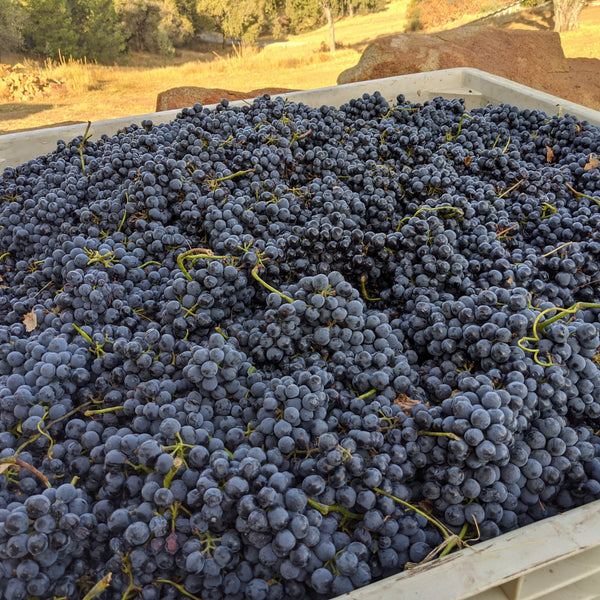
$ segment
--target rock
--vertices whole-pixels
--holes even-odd
[[[457,67],[472,67],[515,80],[516,75],[522,80],[537,70],[553,73],[568,73],[568,64],[562,50],[559,33],[548,31],[511,30],[477,26],[467,26],[431,34],[403,34],[385,37],[376,40],[367,47],[356,66],[341,73],[338,79],[338,84],[367,80],[376,78]]]
[[[215,104],[226,98],[230,101],[251,98],[255,98],[265,94],[269,94],[273,96],[285,94],[297,90],[293,90],[282,88],[268,88],[258,89],[246,92],[228,90],[219,88],[207,88],[191,86],[184,86],[169,89],[158,94],[156,108],[157,112],[169,110],[175,110],[191,106],[196,103],[200,103],[204,105]]]
[[[340,73],[337,83],[342,84],[399,75],[459,67],[473,67],[595,109],[600,110],[600,59],[567,59],[562,50],[560,34],[547,30],[509,29],[477,25],[464,27],[428,34],[409,33],[383,37],[372,42],[364,51],[357,65]]]

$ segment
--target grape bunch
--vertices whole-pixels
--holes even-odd
[[[419,105],[373,92],[336,107],[313,107],[265,95],[243,106],[188,107],[166,125],[146,120],[110,136],[59,141],[55,150],[0,174],[0,588],[6,600],[63,598],[67,600],[297,600],[333,598],[454,550],[600,499],[600,129],[571,115],[553,116],[504,104],[465,111],[462,101],[437,98]]]

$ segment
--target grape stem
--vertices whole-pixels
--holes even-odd
[[[587,199],[591,200],[600,206],[600,200],[589,195],[579,192],[572,187],[572,186],[565,182],[565,186],[579,199],[581,197],[587,198]]]
[[[109,572],[93,586],[83,598],[82,600],[91,600],[103,592],[110,584],[112,577],[112,572]]]
[[[527,352],[533,353],[534,361],[541,366],[554,366],[553,362],[543,362],[539,360],[539,354],[540,350],[537,348],[530,348],[527,344],[530,342],[539,342],[547,327],[568,315],[574,314],[580,310],[588,308],[600,308],[600,303],[578,302],[570,307],[565,309],[558,307],[551,307],[541,311],[534,321],[532,329],[533,336],[525,336],[519,339],[517,343],[520,348]],[[548,313],[558,311],[556,315],[540,323],[541,318]]]
[[[423,431],[419,431],[417,436],[446,437],[460,442],[460,437],[453,433],[449,432],[443,432]]]
[[[116,412],[116,411],[124,409],[124,406],[120,406],[110,407],[101,409],[97,409],[87,410],[84,412],[84,416],[93,416],[102,414],[106,414],[112,412]]]
[[[18,456],[8,456],[0,459],[0,472],[4,471],[12,466],[17,466],[26,469],[40,479],[48,489],[52,487],[48,479],[43,473],[33,466],[19,458]]]
[[[418,209],[413,215],[407,215],[402,218],[398,223],[396,228],[396,232],[399,232],[403,224],[408,221],[412,218],[418,216],[422,212],[433,212],[443,210],[447,210],[451,211],[456,214],[453,216],[464,216],[464,211],[454,206],[450,205],[444,205],[440,206],[434,207],[423,206]]]
[[[180,254],[177,259],[177,263],[180,269],[188,280],[192,281],[193,279],[187,270],[184,265],[184,260],[211,259],[217,260],[220,259],[232,259],[235,257],[227,256],[216,256],[213,251],[207,248],[193,248]]]
[[[193,600],[201,600],[196,596],[189,592],[187,592],[183,586],[172,581],[167,579],[157,579],[155,583],[165,583],[170,585],[174,587],[181,593]]]
[[[40,429],[38,434],[36,434],[22,444],[15,452],[15,456],[19,454],[25,447],[34,442],[54,425],[66,420],[78,412],[89,406],[93,403],[93,400],[90,400],[68,412],[60,417],[48,423],[47,425]]]
[[[258,274],[258,265],[251,270],[252,277],[268,290],[275,293],[281,297],[281,298],[289,303],[293,303],[294,299],[281,292],[263,280]]]
[[[563,243],[556,248],[540,256],[543,258],[545,258],[562,249],[563,248],[576,243],[576,242],[571,241]]]
[[[86,145],[88,140],[91,138],[91,134],[89,132],[91,125],[91,121],[87,121],[87,126],[81,141],[79,144],[77,149],[80,156],[81,163],[82,167],[82,173],[85,169],[85,161],[83,153],[83,149]]]
[[[309,505],[319,511],[321,514],[326,515],[332,512],[337,512],[342,514],[343,518],[348,519],[361,520],[362,516],[356,513],[354,513],[345,508],[338,505],[327,505],[317,501],[310,497],[307,497],[307,501]]]
[[[451,552],[454,547],[460,542],[458,541],[464,541],[464,538],[468,529],[468,523],[465,522],[459,534],[451,537],[446,545],[439,554],[439,558],[442,558]]]
[[[373,488],[373,491],[389,498],[407,508],[412,510],[423,517],[440,530],[444,538],[450,538],[453,534],[449,529],[438,520],[422,511],[413,505],[384,491],[379,488]]]
[[[505,189],[504,191],[499,194],[498,193],[498,198],[502,198],[512,191],[518,188],[525,180],[526,179],[519,179],[515,184],[510,187]]]

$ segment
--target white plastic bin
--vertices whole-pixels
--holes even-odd
[[[365,93],[380,92],[388,101],[393,102],[398,94],[404,94],[407,100],[421,103],[437,96],[453,98],[464,98],[467,109],[493,104],[508,103],[522,108],[539,109],[549,114],[571,114],[600,126],[600,112],[491,74],[473,68],[455,68],[451,69],[406,75],[298,92],[292,92],[285,95],[290,101],[301,102],[314,106],[325,104],[338,106]],[[67,141],[84,134],[87,124],[73,125],[2,135],[0,137],[0,170],[7,166],[15,166],[43,154],[51,152],[55,148],[57,140]],[[150,119],[155,123],[170,122],[181,111],[174,110],[95,122],[89,130],[93,140],[104,134],[111,135],[132,123],[139,123],[144,119]],[[233,101],[230,105],[240,105],[245,101]]]
[[[437,559],[342,596],[339,600],[600,600],[600,501],[585,506],[455,552],[442,559]],[[467,109],[505,102],[522,108],[538,109],[550,114],[570,114],[596,125],[600,125],[600,112],[485,72],[468,67],[400,76],[286,94],[289,100],[316,106],[324,104],[338,106],[353,98],[378,91],[392,103],[398,94],[404,94],[407,100],[420,103],[439,96],[464,99]],[[0,172],[4,166],[14,166],[53,150],[60,139],[67,141],[84,134],[86,123],[4,135],[0,136]],[[102,134],[111,135],[129,125],[150,118],[154,123],[169,122],[180,110],[174,110],[92,123],[89,133],[97,140]]]
[[[587,505],[527,526],[485,542],[474,545],[390,577],[340,597],[335,600],[596,600],[600,599],[600,500]]]

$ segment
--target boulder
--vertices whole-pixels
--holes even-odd
[[[273,96],[285,94],[297,90],[293,90],[282,88],[268,88],[258,89],[246,92],[236,91],[218,88],[209,88],[190,86],[184,86],[169,89],[158,94],[156,108],[157,112],[169,110],[175,110],[191,106],[196,103],[200,103],[204,105],[215,104],[226,98],[230,101],[258,97],[268,93]]]
[[[337,84],[342,84],[399,75],[459,67],[473,67],[598,110],[600,109],[600,59],[567,59],[562,50],[560,34],[547,30],[508,29],[497,27],[472,25],[429,34],[409,33],[382,37],[372,42],[364,51],[357,65],[342,72],[337,79]]]
[[[366,48],[357,65],[341,73],[338,78],[338,84],[367,80],[376,78],[457,67],[468,67],[477,68],[498,75],[525,82],[535,70],[549,73],[568,73],[568,64],[561,47],[560,34],[549,31],[511,30],[499,28],[476,26],[467,26],[430,34],[415,34],[411,33],[388,36],[375,40]]]

